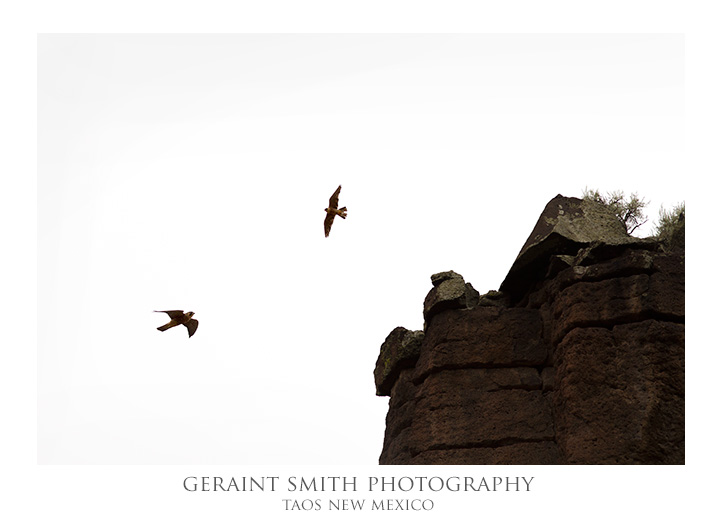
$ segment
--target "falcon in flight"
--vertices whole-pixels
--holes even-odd
[[[328,237],[335,217],[337,215],[344,219],[347,217],[347,207],[338,208],[339,196],[341,189],[341,184],[339,186],[330,198],[329,201],[329,207],[324,210],[327,213],[324,222],[325,237]]]
[[[171,319],[168,323],[157,328],[160,331],[164,331],[175,326],[182,325],[186,326],[190,338],[196,332],[199,323],[196,319],[192,319],[194,312],[190,311],[185,313],[181,310],[171,310],[167,311],[153,311],[156,312],[168,314]]]

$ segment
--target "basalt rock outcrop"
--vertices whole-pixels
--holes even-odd
[[[374,375],[378,395],[391,397],[380,464],[684,464],[684,216],[666,239],[629,237],[621,223],[604,205],[559,195],[549,202],[498,291],[480,295],[460,274],[450,271],[432,275],[432,288],[423,303],[424,330],[393,329],[382,346]]]

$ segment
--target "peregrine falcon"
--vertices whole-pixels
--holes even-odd
[[[324,210],[327,213],[324,222],[325,237],[328,237],[331,229],[332,224],[336,215],[339,215],[343,219],[345,219],[347,215],[347,207],[338,208],[339,195],[341,190],[341,184],[339,186],[330,198],[329,201],[329,207]]]
[[[171,319],[168,323],[157,328],[161,332],[178,325],[182,325],[186,326],[190,338],[196,332],[199,323],[196,319],[192,319],[194,312],[190,311],[185,313],[181,310],[171,310],[167,311],[155,311],[153,312],[167,313]]]

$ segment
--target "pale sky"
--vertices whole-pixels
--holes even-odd
[[[422,329],[422,301],[431,287],[430,274],[448,270],[459,272],[481,293],[498,288],[546,203],[557,194],[580,197],[585,187],[638,193],[649,200],[650,222],[638,233],[648,235],[661,205],[668,207],[686,199],[684,168],[684,41],[682,35],[243,35],[179,36],[41,35],[38,43],[38,461],[42,464],[376,464],[381,452],[388,398],[376,397],[372,374],[381,343],[395,326]],[[191,340],[182,326],[162,333],[155,328],[167,322],[166,309],[194,310],[200,325]],[[324,209],[338,184],[349,218],[336,220],[329,238],[323,236]]]

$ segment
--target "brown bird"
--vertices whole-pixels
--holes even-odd
[[[325,236],[328,237],[331,229],[332,224],[336,215],[340,216],[341,218],[345,219],[347,215],[347,207],[338,208],[339,195],[341,190],[341,184],[339,186],[330,198],[329,201],[329,207],[324,210],[327,214],[324,221]]]
[[[182,325],[186,326],[190,338],[196,332],[199,323],[196,319],[192,319],[194,312],[190,311],[185,313],[181,310],[171,310],[167,311],[153,311],[156,312],[168,314],[171,319],[168,323],[157,328],[160,331],[164,331],[175,326]]]

